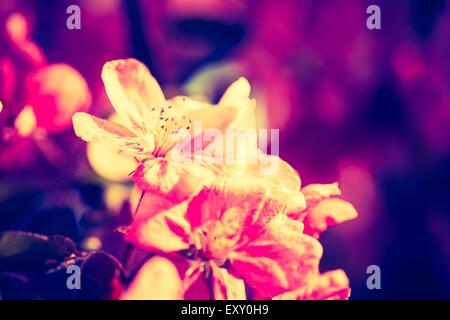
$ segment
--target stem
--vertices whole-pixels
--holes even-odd
[[[138,202],[136,207],[134,211],[132,216],[133,218],[136,217],[137,214],[140,207],[145,194],[145,191],[142,191]]]
[[[127,243],[125,249],[124,255],[122,259],[122,264],[126,270],[127,269],[128,269],[134,257],[136,250],[136,248],[131,243]],[[141,205],[146,191],[142,191],[138,202],[133,214],[133,218],[134,217],[136,216]]]

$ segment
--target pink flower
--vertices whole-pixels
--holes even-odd
[[[58,132],[70,127],[72,123],[72,117],[76,112],[89,110],[91,102],[91,94],[86,81],[82,75],[75,69],[69,65],[62,63],[56,64],[49,64],[40,68],[28,76],[26,84],[26,103],[31,107],[36,118],[37,126],[43,128],[48,132]]]
[[[184,257],[183,261],[187,265],[181,273],[185,298],[192,297],[191,293],[208,292],[200,288],[207,288],[205,280],[212,285],[212,298],[218,299],[244,299],[246,295],[245,287],[254,288],[258,293],[258,297],[270,298],[306,285],[318,274],[318,266],[322,251],[321,245],[313,238],[302,233],[304,224],[286,217],[286,204],[268,196],[265,189],[258,187],[247,187],[238,180],[235,185],[221,188],[209,188],[203,190],[191,200],[183,202],[165,211],[155,214],[139,215],[127,231],[127,240],[144,249],[169,256]],[[200,298],[211,298],[207,293]]]

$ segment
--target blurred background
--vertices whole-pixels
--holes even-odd
[[[164,1],[112,0],[26,1],[2,0],[0,4],[0,97],[3,107],[0,117],[0,230],[23,230],[68,236],[86,250],[102,249],[119,257],[124,249],[120,235],[114,229],[127,223],[129,218],[128,196],[136,196],[127,175],[134,168],[127,158],[113,156],[100,146],[85,143],[74,136],[70,118],[74,111],[86,111],[104,117],[113,114],[100,78],[101,69],[106,60],[133,57],[145,62],[169,97],[181,93],[216,102],[229,83],[241,76],[247,77],[252,85],[252,95],[257,101],[259,127],[280,129],[280,155],[299,171],[303,184],[339,182],[344,198],[353,203],[360,213],[358,219],[333,228],[320,237],[325,249],[321,270],[344,268],[350,279],[353,299],[450,299],[450,2],[443,0],[366,1],[362,0],[228,0],[172,0]],[[368,30],[366,9],[372,3],[381,7],[381,30]],[[74,4],[81,8],[81,30],[68,30],[66,7]],[[381,267],[381,290],[368,290],[366,284],[368,265]]]

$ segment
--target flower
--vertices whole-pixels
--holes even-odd
[[[301,222],[304,224],[304,233],[309,235],[315,238],[319,238],[320,233],[324,231],[329,227],[339,224],[357,217],[357,212],[351,204],[336,197],[342,194],[336,182],[332,184],[311,184],[304,187],[301,190],[305,198],[306,204],[305,209],[295,213],[288,214],[289,217]],[[345,300],[349,298],[350,294],[349,280],[343,270],[333,270],[322,274],[318,274],[308,283],[293,290],[274,297],[277,300]]]
[[[205,292],[197,288],[205,288],[204,281],[211,281],[213,290],[213,299],[244,299],[246,295],[245,286],[256,289],[259,297],[270,298],[282,293],[304,286],[318,274],[318,267],[322,252],[321,244],[312,237],[302,233],[303,224],[286,216],[286,204],[273,197],[268,196],[267,189],[251,186],[245,187],[237,177],[236,184],[204,189],[196,196],[160,213],[137,216],[126,232],[126,240],[143,249],[170,256],[184,257],[184,261],[187,265],[182,273],[184,297],[192,297],[191,292]]]
[[[37,126],[43,128],[48,132],[58,132],[70,127],[72,122],[72,117],[76,112],[89,110],[91,102],[91,94],[86,81],[82,75],[75,69],[67,64],[60,63],[56,64],[49,64],[42,67],[30,74],[26,82],[26,101],[27,105],[31,106],[37,122]]]
[[[254,109],[256,105],[250,97],[250,85],[246,79],[240,78],[227,89],[217,105],[213,106],[208,103],[180,96],[167,100],[158,84],[145,65],[134,59],[107,61],[102,72],[102,76],[108,96],[123,124],[100,119],[86,113],[78,113],[74,115],[73,122],[76,135],[88,142],[102,142],[113,145],[121,151],[135,158],[138,164],[132,176],[136,183],[143,191],[165,197],[176,203],[197,194],[205,186],[209,186],[222,178],[253,173],[262,176],[255,170],[260,170],[262,165],[274,165],[275,170],[271,174],[261,178],[260,184],[266,184],[272,193],[292,198],[293,210],[302,210],[305,204],[300,189],[300,179],[293,168],[276,156],[265,155],[259,150],[255,139],[251,140],[240,159],[231,157],[234,162],[225,164],[222,160],[230,156],[226,147],[229,142],[211,136],[204,138],[212,132],[231,130],[238,132],[249,129],[256,136]],[[192,130],[197,123],[202,130]],[[193,152],[184,153],[185,148],[189,148]]]
[[[225,93],[221,101],[215,106],[185,97],[176,97],[170,100],[166,100],[162,90],[145,65],[134,59],[108,61],[103,67],[102,76],[108,97],[124,124],[122,125],[107,121],[85,113],[74,114],[73,121],[76,135],[86,141],[101,141],[119,146],[120,150],[134,157],[139,163],[133,177],[137,184],[142,190],[167,196],[175,201],[182,200],[196,193],[209,181],[214,180],[215,176],[204,164],[192,159],[197,156],[193,154],[185,161],[179,161],[179,151],[175,148],[192,130],[193,121],[201,121],[203,130],[213,128],[222,130],[233,125],[233,121],[240,121],[249,108],[254,108],[248,96],[250,88],[247,81],[242,78],[233,83]],[[203,143],[200,148],[207,147]],[[178,160],[174,161],[175,156]]]

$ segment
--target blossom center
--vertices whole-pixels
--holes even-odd
[[[149,133],[154,136],[154,147],[151,154],[156,157],[163,157],[170,151],[186,136],[191,125],[192,121],[185,116],[174,110],[172,106],[158,108],[154,107],[150,109],[152,127],[149,129]]]
[[[231,221],[223,219],[221,220],[211,221],[198,229],[195,233],[195,239],[196,245],[200,251],[200,256],[206,260],[214,260],[219,266],[224,264],[227,261],[229,253],[235,249],[241,238],[241,227],[237,220]]]

